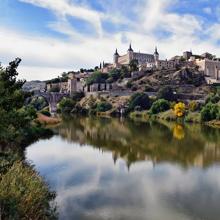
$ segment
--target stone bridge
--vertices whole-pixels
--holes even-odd
[[[69,94],[68,93],[52,92],[39,92],[34,95],[40,97],[38,96],[44,97],[47,102],[48,102],[49,106],[50,113],[55,114],[57,111],[57,105],[60,100],[64,97],[69,97]]]

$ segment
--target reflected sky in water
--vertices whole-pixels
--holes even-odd
[[[48,140],[42,140],[27,148],[26,155],[27,159],[33,162],[40,173],[57,193],[56,199],[61,219],[73,219],[80,220],[88,219],[105,220],[110,219],[119,220],[180,220],[219,220],[220,214],[220,176],[219,153],[219,131],[208,129],[209,135],[202,133],[208,128],[194,127],[178,127],[174,124],[150,124],[136,123],[114,119],[110,120],[81,118],[66,121],[57,130],[59,134]],[[197,144],[190,153],[188,147]],[[174,131],[179,129],[182,131]]]

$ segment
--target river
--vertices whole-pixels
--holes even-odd
[[[50,140],[41,140],[29,146],[26,150],[26,159],[34,164],[36,169],[45,179],[53,190],[57,193],[56,200],[60,219],[89,220],[214,220],[220,220],[220,130],[198,125],[190,124],[184,125],[165,122],[153,122],[149,123],[135,122],[125,119],[76,117],[69,119],[65,119],[63,123],[55,129],[56,133]]]

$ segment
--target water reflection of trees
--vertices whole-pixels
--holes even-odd
[[[81,145],[88,144],[103,151],[111,151],[114,162],[119,158],[123,158],[127,162],[128,166],[136,161],[149,160],[153,161],[155,163],[166,161],[179,163],[185,166],[198,166],[205,167],[215,162],[220,161],[220,130],[198,125],[182,125],[173,123],[161,122],[162,123],[154,122],[149,123],[135,122],[127,120],[104,118],[92,118],[87,117],[83,118],[74,118],[65,120],[63,124],[58,129],[58,131],[63,138],[71,142],[79,142]]]

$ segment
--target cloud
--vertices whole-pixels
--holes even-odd
[[[204,13],[209,14],[209,15],[212,14],[212,8],[208,7],[204,7],[206,8],[203,8]]]
[[[217,22],[210,25],[208,29],[205,29],[206,25],[203,19],[192,14],[186,13],[178,13],[178,11],[172,9],[180,4],[180,0],[141,0],[137,1],[133,0],[129,1],[106,0],[104,5],[102,1],[96,0],[102,10],[95,9],[89,5],[89,1],[84,1],[79,4],[72,0],[19,0],[23,2],[47,9],[56,15],[56,19],[52,21],[48,21],[46,28],[64,34],[65,38],[57,38],[56,35],[48,37],[45,33],[33,33],[32,30],[20,31],[1,25],[0,30],[0,53],[1,61],[5,64],[16,57],[21,57],[23,61],[20,68],[22,78],[33,79],[46,79],[57,76],[58,72],[62,72],[66,70],[76,70],[80,68],[91,68],[99,64],[101,61],[112,62],[112,55],[116,47],[121,55],[126,52],[129,42],[132,42],[134,50],[143,52],[152,53],[157,44],[161,58],[169,58],[177,54],[181,54],[185,50],[193,49],[193,52],[200,53],[207,51],[214,53],[220,54],[220,49],[216,46],[220,35],[218,32],[219,26]],[[72,17],[82,20],[89,24],[94,30],[95,34],[82,32],[68,19]],[[105,21],[118,28],[112,32],[107,28],[102,25]],[[201,34],[206,34],[206,38],[201,40]],[[166,34],[158,36],[158,32]],[[122,24],[125,28],[121,29]]]
[[[56,14],[58,18],[63,18],[63,19],[67,16],[73,16],[79,18],[88,22],[94,26],[96,30],[99,35],[102,35],[101,19],[102,13],[92,10],[84,6],[84,7],[77,5],[72,2],[68,0],[19,0],[22,2],[29,3],[35,5],[39,7],[42,7],[52,11]]]

